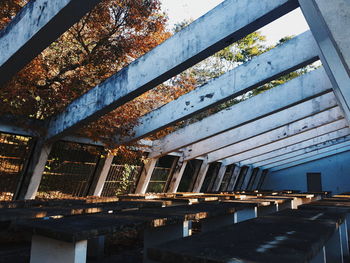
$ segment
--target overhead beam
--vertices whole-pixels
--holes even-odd
[[[173,36],[108,79],[68,105],[63,112],[53,117],[49,125],[47,139],[53,139],[96,119],[158,85],[225,47],[298,7],[298,2],[294,0],[277,0],[273,1],[265,0],[227,0]]]
[[[153,151],[149,156],[154,157],[165,155],[170,152],[197,142],[234,128],[241,126],[247,123],[274,113],[330,91],[331,85],[327,76],[323,69],[320,68],[290,81],[256,96],[207,117],[202,120],[187,126],[172,133],[164,137],[153,144]],[[319,109],[319,105],[313,105],[314,110]],[[215,145],[216,149],[219,147]]]
[[[307,148],[292,152],[263,162],[261,162],[256,165],[260,165],[267,168],[271,166],[271,167],[278,163],[291,160],[294,158],[298,158],[298,156],[300,156],[323,149],[340,144],[342,144],[350,141],[350,136],[348,135],[346,136],[319,144],[311,146]]]
[[[334,142],[346,140],[347,136],[350,135],[350,128],[344,128],[339,130],[332,132],[307,140],[273,151],[251,158],[245,160],[240,162],[243,165],[253,165],[254,167],[258,167],[264,165],[265,163],[272,162],[285,155],[288,154],[300,151],[314,147],[317,147],[317,145],[326,145],[331,144]]]
[[[350,81],[350,31],[348,30],[350,23],[350,5],[348,0],[338,0],[334,1],[322,0],[299,0],[302,11],[319,46],[320,51],[320,57],[323,64],[331,81],[340,106],[342,107],[348,120],[350,121],[350,91],[349,87]]]
[[[274,172],[285,169],[300,165],[309,162],[317,160],[324,158],[344,152],[349,151],[350,151],[350,143],[342,145],[337,145],[329,147],[328,150],[320,151],[316,151],[313,156],[311,153],[307,155],[302,156],[297,160],[277,166],[273,167],[274,168],[269,169],[269,172]]]
[[[287,125],[270,131],[253,137],[213,152],[208,154],[208,159],[210,163],[217,160],[221,160],[230,156],[239,154],[279,140],[305,132],[321,126],[344,118],[341,109],[338,107],[333,108],[303,119]],[[277,119],[274,121],[279,122],[279,120]]]
[[[221,76],[165,105],[145,115],[139,119],[139,124],[134,127],[130,133],[133,137],[123,138],[116,138],[116,141],[123,142],[130,142],[141,138],[145,136],[191,116],[204,110],[211,106],[216,105],[228,99],[236,97],[261,85],[266,83],[275,78],[288,73],[308,64],[318,59],[318,48],[310,31],[306,32],[271,50],[232,70]]]
[[[269,131],[292,123],[333,107],[337,105],[337,103],[333,94],[329,93],[302,103],[279,112],[275,113],[233,129],[193,144],[182,149],[185,159],[189,160],[197,157],[220,149]],[[317,109],[314,105],[318,105]],[[277,123],[276,120],[280,120]]]
[[[37,0],[28,2],[5,29],[0,32],[0,50],[5,51],[0,54],[0,86],[9,80],[19,71],[34,58],[74,24],[78,21],[97,4],[101,0]]]
[[[226,164],[237,163],[243,160],[256,156],[282,148],[286,146],[292,145],[302,141],[308,140],[319,136],[325,134],[338,130],[348,127],[347,120],[343,119],[313,129],[293,136],[285,138],[286,139],[276,141],[266,145],[235,155],[234,155],[221,161]]]

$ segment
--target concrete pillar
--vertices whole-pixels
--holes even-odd
[[[106,180],[109,172],[112,165],[113,160],[114,156],[111,154],[107,154],[106,158],[104,161],[103,166],[101,170],[99,176],[98,174],[98,179],[94,190],[93,193],[94,196],[101,196],[102,191]]]
[[[204,179],[208,170],[209,166],[209,164],[207,158],[205,158],[202,163],[196,179],[195,184],[194,182],[193,192],[200,192],[200,190],[204,181]]]
[[[261,175],[257,184],[257,189],[255,190],[260,190],[262,188],[265,178],[268,174],[269,170],[268,169],[264,169],[266,170],[263,170]]]
[[[43,172],[44,172],[46,163],[52,147],[52,143],[45,143],[41,140],[38,140],[35,145],[30,159],[27,166],[25,173],[19,189],[18,193],[16,193],[16,200],[29,199],[34,199],[37,193],[41,180]]]
[[[299,0],[300,6],[313,34],[320,49],[320,58],[332,83],[334,91],[341,107],[344,111],[346,118],[350,121],[350,91],[349,87],[350,83],[350,32],[349,28],[350,22],[350,5],[348,0],[337,0],[333,1],[325,0]]]
[[[218,174],[217,174],[215,182],[213,188],[211,189],[215,192],[220,190],[220,186],[221,184],[227,169],[227,166],[223,164],[221,164]]]
[[[241,190],[248,190],[248,188],[249,182],[253,174],[253,168],[252,166],[248,166],[248,168],[244,176],[243,182],[242,185]]]
[[[146,191],[150,180],[156,164],[158,160],[159,159],[148,159],[143,168],[141,174],[138,184],[135,191],[136,194],[144,194]]]
[[[184,172],[186,168],[188,162],[183,159],[184,158],[179,158],[170,183],[168,191],[170,193],[176,193],[178,188]]]
[[[262,172],[263,170],[259,168],[256,175],[254,179],[254,182],[252,184],[251,190],[257,190],[258,184],[262,175]]]
[[[86,263],[87,247],[87,240],[80,241],[71,243],[36,235],[34,235],[32,239],[31,254],[30,259],[30,263],[44,262],[61,263]]]
[[[229,182],[227,189],[227,191],[234,191],[234,189],[238,179],[240,173],[241,167],[240,167],[236,165],[235,166],[233,169],[232,175]]]

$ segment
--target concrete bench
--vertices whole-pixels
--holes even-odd
[[[258,218],[247,221],[234,225],[221,228],[211,232],[203,233],[193,236],[159,245],[149,249],[148,252],[150,259],[156,262],[171,263],[184,263],[188,262],[195,263],[220,263],[224,262],[237,263],[251,262],[278,263],[282,262],[287,263],[301,263],[310,262],[314,263],[325,262],[342,262],[340,261],[333,261],[332,254],[324,254],[337,244],[333,243],[333,237],[338,228],[338,224],[343,220],[341,216],[325,220],[306,220],[302,218],[291,216],[286,217],[274,216]],[[340,254],[335,253],[338,259]]]
[[[254,210],[254,205],[250,204],[224,204],[202,203],[202,204],[187,206],[180,206],[149,209],[145,209],[141,211],[131,211],[114,214],[102,214],[78,216],[47,220],[36,220],[18,223],[18,227],[29,230],[33,233],[31,255],[31,262],[44,262],[41,260],[49,260],[54,263],[59,262],[85,262],[87,250],[87,240],[90,238],[95,254],[99,254],[104,235],[121,231],[127,228],[132,228],[140,231],[144,231],[144,247],[147,248],[152,245],[184,237],[190,235],[191,220],[201,220],[203,224],[203,232],[227,225],[231,225],[235,222],[236,214],[248,210]],[[65,257],[51,257],[64,252]]]

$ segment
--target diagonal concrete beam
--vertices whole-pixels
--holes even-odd
[[[345,140],[348,135],[350,135],[350,128],[344,128],[339,130],[332,132],[307,140],[273,151],[251,158],[245,160],[240,162],[240,164],[245,165],[253,165],[254,167],[258,167],[263,165],[267,162],[271,162],[277,158],[284,156],[285,154],[289,154],[295,152],[314,147],[317,145],[327,145],[335,141],[341,141]]]
[[[285,154],[278,157],[267,160],[256,165],[262,165],[260,166],[267,167],[272,166],[276,163],[287,161],[293,158],[297,158],[297,156],[300,156],[311,152],[318,151],[322,149],[327,148],[334,145],[345,143],[350,141],[350,135],[348,135],[336,139],[324,142],[323,143],[314,145],[300,150]]]
[[[141,138],[145,136],[191,116],[217,104],[240,95],[282,75],[289,73],[318,59],[318,48],[310,31],[308,31],[275,48],[263,54],[215,79],[210,81],[206,84],[151,112],[145,115],[139,119],[139,124],[134,127],[130,133],[134,136],[127,138],[116,138],[116,141],[123,142],[130,142]]]
[[[154,170],[158,159],[147,159],[147,161],[144,165],[143,169],[142,169],[140,177],[135,191],[136,194],[142,194],[146,193],[147,188]]]
[[[227,166],[221,164],[220,168],[216,177],[215,180],[212,190],[213,191],[215,192],[220,190],[220,187],[222,182],[227,169]]]
[[[340,108],[338,107],[333,108],[303,119],[287,125],[270,131],[253,137],[213,152],[208,154],[208,158],[209,162],[226,158],[230,156],[239,154],[267,144],[287,138],[321,126],[344,118]]]
[[[259,168],[252,184],[252,186],[250,190],[257,190],[259,182],[263,172],[263,170]]]
[[[347,120],[343,119],[313,129],[284,139],[283,140],[279,140],[269,144],[235,155],[234,155],[223,160],[225,164],[237,163],[243,160],[269,152],[291,145],[295,144],[299,142],[311,139],[319,136],[325,134],[338,130],[348,127]]]
[[[227,191],[234,191],[236,185],[241,169],[241,167],[237,165],[235,165],[235,168],[234,166],[233,170],[230,180],[228,184]]]
[[[320,159],[334,155],[338,154],[343,152],[350,151],[350,142],[344,142],[346,143],[339,144],[325,148],[321,150],[305,154],[298,157],[299,158],[290,159],[290,162],[284,163],[283,162],[279,163],[280,165],[277,164],[268,171],[271,172],[275,172],[279,170],[285,169],[305,163]]]
[[[96,119],[158,85],[241,38],[298,7],[298,2],[294,0],[226,0],[208,13],[201,17],[154,49],[138,59],[122,70],[85,94],[68,105],[63,112],[52,118],[48,131],[47,139],[53,139]]]
[[[170,193],[176,193],[179,186],[184,172],[187,166],[187,163],[189,162],[182,160],[184,159],[180,157],[178,161],[171,179],[168,191]]]
[[[202,163],[196,178],[193,188],[192,192],[200,192],[202,186],[206,175],[209,168],[209,164],[206,158],[205,158]]]
[[[247,123],[274,113],[330,91],[331,85],[327,76],[323,69],[321,68],[290,81],[283,85],[281,85],[233,106],[207,117],[202,120],[187,126],[168,135],[153,144],[154,153],[153,151],[150,156],[153,157],[161,156],[173,151],[213,136],[226,131],[243,125]],[[319,105],[313,105],[314,109],[319,108]],[[216,149],[219,148],[215,144]]]
[[[346,118],[350,121],[350,92],[349,88],[350,78],[350,30],[348,30],[350,23],[350,5],[348,0],[338,0],[334,1],[322,0],[299,0],[302,11],[319,46],[321,60],[332,83],[334,91],[339,101],[339,105],[343,108]]]
[[[12,78],[12,76],[20,70],[34,58],[74,24],[78,21],[97,4],[101,0],[37,0],[31,1],[23,8],[6,28],[0,32],[0,50],[5,51],[0,54],[0,86]]]
[[[302,103],[279,112],[269,115],[265,117],[243,125],[242,126],[214,136],[193,144],[183,149],[184,157],[189,160],[200,156],[234,144],[247,139],[280,127],[284,126],[313,115],[320,111],[326,110],[337,105],[337,103],[333,94],[329,93],[308,101]],[[314,105],[318,105],[318,109],[315,109]]]

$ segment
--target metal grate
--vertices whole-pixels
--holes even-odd
[[[85,196],[88,194],[89,188],[92,182],[96,167],[100,158],[103,149],[101,147],[61,141],[54,144],[48,159],[38,191],[37,197],[50,198],[68,198],[74,196]]]
[[[134,192],[136,187],[137,180],[141,171],[142,167],[141,165],[119,164],[112,164],[111,169],[110,169],[105,183],[103,189],[101,196],[109,197],[110,196],[114,196],[117,194],[122,194]]]
[[[22,175],[26,162],[29,157],[31,150],[32,145],[30,137],[27,137],[15,135],[0,133],[0,200],[12,200],[14,195],[16,191]]]

